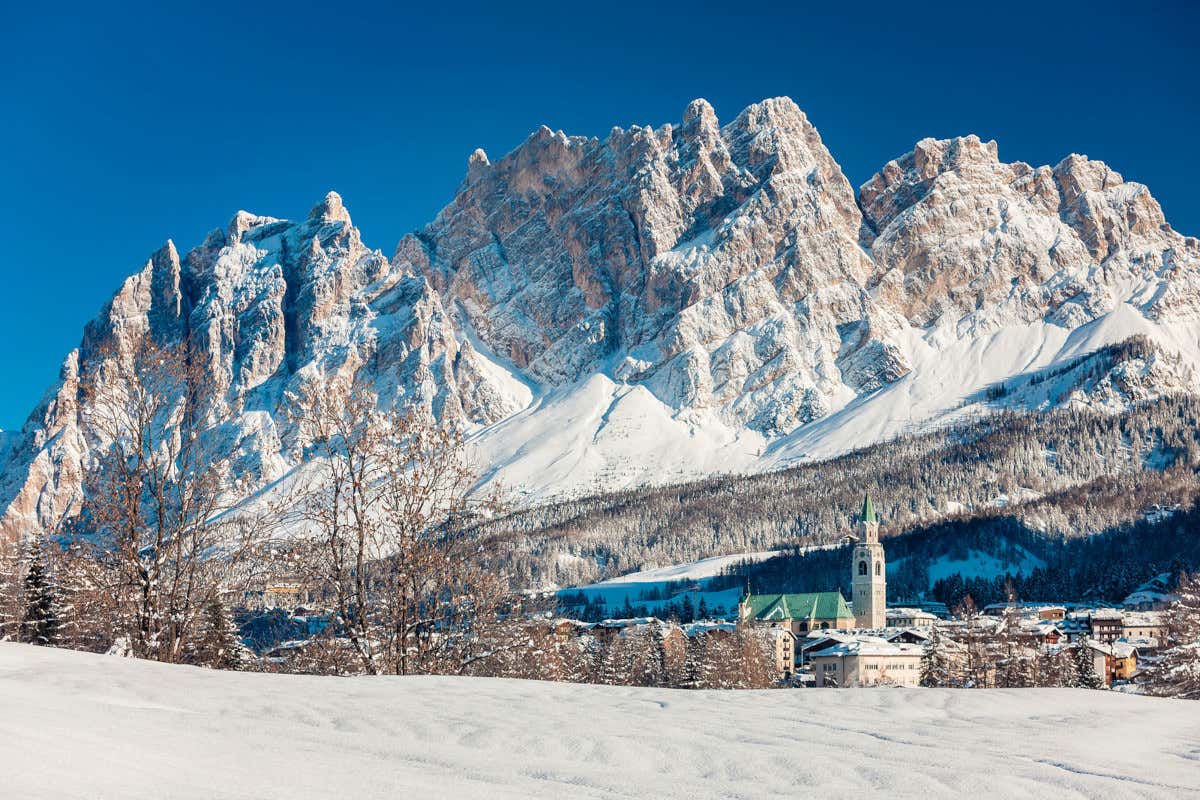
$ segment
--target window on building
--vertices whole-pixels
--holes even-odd
[[[858,575],[868,575],[867,563],[864,561],[860,561],[858,567]]]
[[[881,574],[881,564],[877,562],[875,565],[875,575],[878,575],[877,576]]]

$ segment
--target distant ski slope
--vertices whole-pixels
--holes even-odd
[[[305,800],[309,798],[633,798],[888,796],[898,798],[1200,798],[1200,716],[1194,703],[1079,690],[808,690],[691,692],[480,679],[430,678],[340,678],[229,673],[0,643],[0,767],[4,797],[63,798]]]

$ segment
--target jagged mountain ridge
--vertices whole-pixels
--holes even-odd
[[[691,102],[677,127],[615,129],[603,140],[541,129],[495,164],[476,150],[454,200],[427,227],[402,239],[391,258],[365,247],[340,198],[332,192],[300,223],[242,213],[182,258],[169,242],[120,288],[64,363],[61,377],[12,443],[0,484],[6,532],[49,525],[72,509],[97,441],[81,414],[77,377],[106,342],[124,343],[148,331],[161,338],[188,337],[204,354],[214,390],[211,405],[236,421],[227,436],[238,474],[251,488],[267,484],[302,461],[305,442],[289,419],[324,376],[366,370],[386,402],[417,402],[446,421],[467,424],[488,477],[525,491],[526,500],[708,473],[764,469],[865,444],[953,413],[984,386],[1074,358],[1137,333],[1152,343],[1135,397],[1106,382],[1105,407],[1196,387],[1192,369],[1200,357],[1200,242],[1171,231],[1150,192],[1097,162],[1073,155],[1051,168],[999,162],[996,144],[973,137],[920,141],[912,152],[889,163],[855,193],[814,127],[790,99],[778,98],[752,105],[723,127],[706,101]],[[1091,403],[1087,387],[1058,393],[1054,402]]]

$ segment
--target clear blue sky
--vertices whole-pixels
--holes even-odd
[[[189,248],[240,208],[283,217],[300,217],[331,187],[341,192],[367,243],[389,254],[402,234],[425,223],[451,198],[475,146],[499,158],[542,123],[574,133],[602,136],[612,127],[677,121],[690,98],[706,97],[724,121],[758,98],[787,94],[806,110],[855,186],[919,139],[973,133],[999,141],[1001,158],[1041,164],[1081,151],[1150,186],[1177,230],[1200,236],[1198,133],[1200,129],[1200,57],[1195,43],[1200,14],[1181,3],[980,3],[787,2],[665,5],[577,2],[464,5],[436,1],[405,10],[386,3],[207,3],[192,11],[122,4],[14,3],[6,6],[0,60],[0,235],[0,375],[0,428],[17,428],[57,373],[62,358],[115,287],[169,237]]]

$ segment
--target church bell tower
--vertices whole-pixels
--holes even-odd
[[[858,540],[853,550],[852,567],[852,604],[857,627],[878,629],[886,626],[886,567],[884,551],[879,541],[879,525],[871,498],[868,493],[865,497],[857,528]]]

